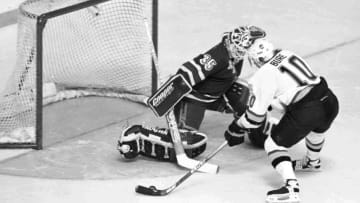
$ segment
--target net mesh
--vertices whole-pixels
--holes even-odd
[[[122,97],[123,93],[141,95],[150,95],[152,86],[151,53],[151,47],[144,20],[146,18],[151,28],[152,10],[152,0],[112,0],[77,10],[51,18],[46,22],[43,32],[43,49],[42,53],[43,75],[43,87],[44,104],[68,98],[92,95]],[[43,14],[61,9],[66,10],[70,6],[88,1],[80,0],[28,0],[19,7],[18,26],[17,55],[16,66],[6,88],[0,96],[0,144],[22,142],[28,143],[35,142],[36,102],[36,63],[38,51],[36,40],[37,17]]]

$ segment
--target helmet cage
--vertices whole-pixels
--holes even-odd
[[[241,50],[245,48],[249,48],[250,47],[252,43],[251,40],[250,31],[249,27],[245,26],[246,27],[238,27],[233,30],[230,34],[230,43],[234,45],[236,47]]]

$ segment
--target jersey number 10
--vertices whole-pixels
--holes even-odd
[[[294,55],[293,55],[288,58],[288,63],[282,64],[279,68],[280,72],[288,74],[291,77],[301,86],[312,84],[316,79],[317,78],[312,72],[309,68],[304,62],[303,60],[298,57]]]

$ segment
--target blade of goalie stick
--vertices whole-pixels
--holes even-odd
[[[179,132],[175,118],[173,110],[171,110],[166,116],[167,121],[170,132],[172,138],[177,161],[178,165],[182,166],[182,167],[190,169],[193,168],[200,163],[199,161],[192,159],[188,158],[184,150]],[[202,166],[198,171],[215,174],[219,172],[219,166],[208,163]]]
[[[135,189],[136,192],[141,194],[153,196],[164,196],[170,193],[171,192],[178,186],[193,174],[200,168],[209,160],[214,156],[226,146],[227,146],[227,141],[226,141],[223,143],[215,150],[203,160],[197,164],[194,168],[190,170],[183,176],[171,186],[165,189],[158,189],[154,186],[144,187],[146,186],[138,185]]]

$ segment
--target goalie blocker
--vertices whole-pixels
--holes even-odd
[[[186,81],[182,75],[178,74],[174,76],[173,76],[154,93],[147,101],[148,105],[158,117],[160,117],[166,114],[186,95],[192,91],[192,86]]]

